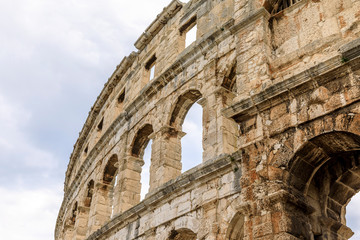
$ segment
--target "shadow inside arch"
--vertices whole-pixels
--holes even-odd
[[[196,234],[191,230],[190,229],[182,228],[183,229],[173,230],[172,230],[168,239],[169,240],[196,240],[197,238]]]
[[[288,168],[289,172],[287,183],[293,194],[302,198],[308,204],[311,211],[304,219],[308,219],[308,223],[314,236],[314,239],[347,239],[351,237],[353,233],[346,225],[345,214],[347,205],[351,199],[360,189],[360,136],[352,133],[340,131],[323,134],[315,137],[307,142],[297,151],[289,162]]]

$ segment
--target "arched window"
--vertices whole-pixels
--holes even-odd
[[[360,136],[346,132],[332,132],[317,136],[306,143],[299,149],[289,163],[289,168],[290,176],[288,181],[293,190],[294,194],[301,194],[310,205],[311,211],[311,217],[304,216],[303,221],[310,219],[309,225],[311,229],[313,236],[308,236],[309,229],[303,229],[301,234],[306,237],[317,239],[347,239],[352,236],[352,232],[346,225],[345,213],[347,204],[351,199],[360,189]]]
[[[236,93],[237,92],[236,79],[236,62],[235,62],[230,70],[226,75],[224,78],[223,82],[222,82],[221,86],[232,92]]]
[[[243,239],[244,235],[244,216],[238,213],[237,212],[231,221],[227,230],[226,237],[226,239],[231,240],[239,240]]]
[[[153,129],[151,125],[149,124],[147,124],[141,128],[136,135],[136,136],[133,143],[131,152],[132,156],[139,158],[143,158],[144,152],[145,149],[150,139],[149,140],[149,135],[153,133]]]
[[[151,155],[151,149],[152,141],[150,140],[147,144],[147,145],[144,151],[144,157],[143,155],[144,164],[142,168],[141,175],[141,195],[140,193],[141,199],[140,197],[141,200],[144,199],[146,194],[148,193],[150,185],[150,173]]]
[[[75,226],[76,219],[78,212],[78,204],[76,201],[75,203],[72,210],[71,220],[72,224],[74,224]]]
[[[182,228],[184,229],[172,230],[168,239],[169,240],[196,240],[196,234],[192,231],[190,229],[186,229]]]
[[[105,185],[104,191],[105,189],[104,193],[105,201],[108,207],[107,211],[109,216],[112,217],[114,212],[114,210],[116,203],[116,195],[117,197],[116,190],[117,182],[118,164],[118,160],[117,155],[112,155],[108,161],[104,169],[103,179],[104,187]]]
[[[174,159],[178,161],[182,160],[182,170],[187,170],[197,165],[202,162],[202,154],[203,150],[202,145],[202,124],[203,120],[202,113],[203,112],[202,108],[199,104],[195,104],[202,96],[200,92],[196,90],[190,90],[180,96],[177,101],[174,107],[170,120],[170,125],[175,131],[180,132],[184,130],[188,131],[188,136],[185,135],[178,144],[181,152],[180,159]]]
[[[153,133],[153,129],[150,124],[146,124],[138,131],[133,142],[131,153],[134,158],[134,161],[140,162],[140,168],[138,173],[140,177],[139,189],[134,189],[135,193],[139,195],[142,200],[148,191],[149,187],[150,177],[151,152],[151,144],[149,136]]]
[[[199,103],[194,103],[191,107],[186,115],[184,122],[182,126],[182,131],[186,133],[186,134],[181,140],[182,173],[194,167],[202,162],[202,154],[203,150],[202,145],[202,112],[203,110]]]

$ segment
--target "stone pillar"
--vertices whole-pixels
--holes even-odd
[[[75,226],[71,225],[72,226],[66,225],[64,228],[64,236],[63,240],[72,240],[74,235],[74,229],[73,227]]]
[[[96,231],[110,219],[111,211],[110,201],[109,196],[109,190],[111,189],[111,185],[106,184],[102,183],[96,183],[95,186],[92,202],[92,206],[89,219],[88,224],[87,236]]]
[[[81,206],[79,206],[78,209],[78,214],[76,218],[75,229],[73,240],[81,240],[85,239],[87,231],[90,208]]]
[[[157,132],[150,135],[149,138],[153,139],[152,146],[151,160],[150,173],[150,187],[149,192],[162,185],[170,180],[175,178],[181,174],[182,167],[181,158],[181,139],[186,133],[169,126],[164,126]]]
[[[231,105],[232,100],[235,96],[235,94],[220,86],[216,91],[214,91],[211,95],[207,96],[207,102],[200,100],[199,102],[207,113],[204,112],[203,135],[203,139],[204,155],[203,159],[205,161],[212,158],[224,153],[233,153],[237,148],[237,140],[239,136],[238,124],[234,120],[224,117],[222,113],[223,109]],[[207,121],[208,123],[204,122]]]
[[[128,155],[124,160],[124,164],[120,167],[119,178],[119,191],[118,198],[116,201],[116,213],[121,213],[134,206],[140,202],[141,184],[140,179],[141,181],[141,176],[142,166],[145,164],[143,159]]]
[[[238,95],[234,101],[240,101],[260,92],[272,84],[270,68],[271,49],[270,38],[271,35],[268,22],[271,15],[263,8],[260,8],[252,11],[246,18],[242,18],[242,21],[248,21],[247,25],[240,25],[237,35],[238,40],[236,48],[237,62],[237,67],[236,72],[237,76],[237,91]]]

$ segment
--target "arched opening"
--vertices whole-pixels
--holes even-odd
[[[203,110],[201,106],[196,103],[202,96],[200,92],[196,90],[189,90],[189,91],[180,96],[177,101],[171,115],[170,121],[170,125],[175,132],[181,132],[183,131],[188,134],[182,138],[180,142],[176,142],[178,150],[181,154],[178,160],[182,162],[182,172],[191,168],[197,165],[202,162],[202,154],[203,150],[202,143],[202,131],[203,119],[202,114]],[[175,136],[179,140],[181,139],[177,136]]]
[[[194,103],[186,115],[184,122],[182,126],[182,130],[187,134],[181,139],[181,145],[182,167],[182,173],[194,167],[202,162],[202,154],[203,150],[202,145],[202,108],[199,103]]]
[[[353,234],[351,230],[346,226],[346,218],[345,220],[346,206],[351,199],[360,189],[360,136],[346,132],[333,132],[320,135],[310,140],[299,149],[289,163],[289,168],[290,172],[289,183],[293,190],[294,195],[304,197],[303,201],[308,205],[308,216],[303,216],[302,222],[308,222],[301,227],[297,229],[296,235],[317,239],[349,239]]]
[[[239,240],[243,239],[244,235],[244,216],[238,213],[233,217],[233,218],[230,223],[226,234],[226,238],[224,239],[231,240]]]
[[[75,228],[76,228],[77,219],[78,213],[78,203],[77,201],[73,204],[72,208],[68,209],[71,210],[66,214],[68,214],[65,222],[64,229],[64,235],[63,239],[66,240],[68,240],[73,239],[76,234]]]
[[[144,199],[146,194],[148,193],[150,185],[150,173],[151,155],[151,150],[152,140],[150,140],[147,144],[147,146],[145,147],[143,159],[144,160],[144,164],[142,168],[141,175],[141,189],[140,200],[142,200]]]
[[[139,189],[136,191],[139,196],[141,200],[145,198],[145,194],[149,191],[150,179],[150,175],[151,153],[151,147],[152,143],[149,137],[153,132],[153,127],[149,124],[147,124],[141,128],[136,135],[133,144],[132,148],[131,153],[135,161],[139,164],[138,173],[140,176],[140,181],[138,181]]]
[[[230,70],[224,77],[223,81],[221,85],[221,86],[230,91],[235,93],[237,92],[236,79],[236,69],[237,63],[235,62]]]
[[[145,149],[149,141],[150,140],[149,135],[153,133],[153,129],[151,125],[150,124],[146,124],[145,126],[140,129],[136,135],[135,139],[134,139],[131,152],[132,156],[140,158],[143,158],[144,152]]]
[[[86,196],[84,202],[84,206],[86,207],[90,207],[91,205],[94,189],[94,181],[92,180],[91,179],[87,185]]]
[[[104,195],[106,206],[108,206],[107,213],[108,216],[111,217],[113,216],[116,205],[117,194],[116,189],[117,183],[118,163],[118,159],[117,155],[112,155],[108,161],[104,169],[103,179],[104,189],[103,187],[104,193]]]
[[[196,240],[196,234],[192,231],[189,229],[181,229],[177,230],[172,230],[168,239],[169,240]]]
[[[78,212],[78,204],[76,201],[72,209],[71,219],[70,217],[71,223],[73,225],[75,225],[76,220]]]

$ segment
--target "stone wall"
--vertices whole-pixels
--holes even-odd
[[[343,0],[325,1],[292,1],[192,0],[185,4],[174,0],[157,17],[134,44],[139,49],[123,59],[107,82],[91,110],[75,145],[66,174],[64,199],[56,222],[55,239],[317,239],[348,239],[353,233],[346,227],[345,208],[350,198],[360,190],[360,109],[359,105],[360,91],[360,50],[359,29],[360,1]],[[182,174],[181,151],[182,125],[187,112],[196,101],[203,108],[203,163]],[[145,199],[140,201],[141,178],[144,150],[151,138],[150,190]],[[193,24],[197,24],[197,40],[185,49],[185,34]],[[150,79],[150,70],[155,65],[154,79]]]

